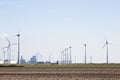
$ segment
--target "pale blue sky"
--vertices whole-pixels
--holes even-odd
[[[16,35],[18,32],[21,33],[21,54],[27,59],[31,56],[36,54],[37,53],[44,57],[42,59],[46,60],[50,54],[52,57],[53,61],[55,61],[59,59],[60,54],[59,52],[65,48],[70,46],[70,44],[73,48],[72,49],[73,56],[72,58],[74,62],[74,57],[77,56],[77,62],[84,62],[84,47],[80,44],[82,43],[80,42],[88,44],[87,51],[87,58],[88,58],[87,62],[90,62],[88,57],[92,56],[94,62],[105,62],[105,56],[106,58],[105,49],[102,49],[102,47],[105,43],[105,36],[111,44],[109,54],[110,58],[110,62],[120,62],[120,41],[120,35],[119,37],[120,31],[120,0],[1,0],[0,3],[0,33],[1,35],[5,33],[11,35]],[[3,52],[1,51],[0,51],[1,54]],[[11,41],[13,40],[12,38]]]

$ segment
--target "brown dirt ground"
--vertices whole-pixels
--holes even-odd
[[[120,80],[120,68],[73,68],[75,67],[71,68],[39,68],[23,67],[1,67],[0,70],[0,80]]]

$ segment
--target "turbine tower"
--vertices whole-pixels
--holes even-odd
[[[65,51],[63,49],[63,64],[65,64]]]
[[[60,52],[61,56],[61,65],[63,62],[63,52],[62,51]]]
[[[71,50],[72,47],[71,46],[69,47],[70,51],[70,65],[72,63],[72,59]]]
[[[106,38],[105,46],[104,44],[103,48],[106,47],[106,61],[107,65],[109,62],[109,58],[108,55],[109,57],[108,50],[108,46],[109,44]]]
[[[18,59],[17,63],[20,64],[20,34],[15,35],[18,37]]]
[[[85,61],[85,65],[87,63],[86,52],[86,47],[87,45],[86,44],[82,44],[85,48],[85,59],[84,57]]]
[[[67,64],[67,49],[65,49],[65,64]]]
[[[69,61],[69,57],[68,48],[66,48],[66,62],[68,65]]]

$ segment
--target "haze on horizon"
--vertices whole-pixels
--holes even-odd
[[[21,35],[21,55],[23,55],[25,59],[29,60],[30,57],[37,54],[40,61],[46,60],[50,59],[49,58],[50,55],[53,62],[59,60],[60,60],[60,51],[61,51],[70,46],[72,46],[72,61],[75,62],[75,56],[76,58],[76,62],[83,63],[84,61],[84,46],[80,44],[82,43],[86,43],[87,45],[87,60],[88,64],[90,61],[90,57],[93,57],[93,62],[100,63],[105,63],[106,57],[106,49],[102,48],[105,43],[105,39],[106,37],[109,43],[110,43],[109,48],[109,62],[112,63],[120,63],[120,9],[120,1],[118,0],[65,0],[1,0],[0,3],[0,58],[3,59],[3,53],[1,49],[3,47],[7,45],[7,43],[4,38],[6,36],[10,39],[12,43],[17,43],[17,41],[16,34],[20,33]],[[13,49],[13,60],[17,58],[16,52],[16,48],[15,46],[11,49]]]

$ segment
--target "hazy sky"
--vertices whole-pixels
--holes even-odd
[[[7,45],[5,39],[3,42],[3,35],[8,34],[11,41],[12,42],[17,43],[17,38],[14,36],[19,32],[21,35],[21,53],[24,57],[24,58],[28,60],[32,55],[36,55],[40,58],[42,58],[38,60],[47,60],[50,55],[53,62],[60,59],[60,51],[61,51],[70,46],[72,46],[72,59],[74,63],[75,61],[75,55],[76,57],[76,62],[84,62],[84,46],[80,44],[82,43],[86,43],[87,45],[87,62],[90,62],[90,56],[94,57],[93,58],[93,62],[105,62],[106,54],[106,49],[102,48],[105,43],[105,38],[106,36],[110,44],[109,47],[109,62],[120,62],[120,0],[0,0],[0,34],[1,38],[0,40],[1,42],[0,47],[5,47],[3,46]],[[14,53],[13,57],[15,60],[17,56],[15,53],[17,52],[15,47],[12,49]],[[1,58],[2,60],[3,54],[2,49],[1,51],[0,49]]]

